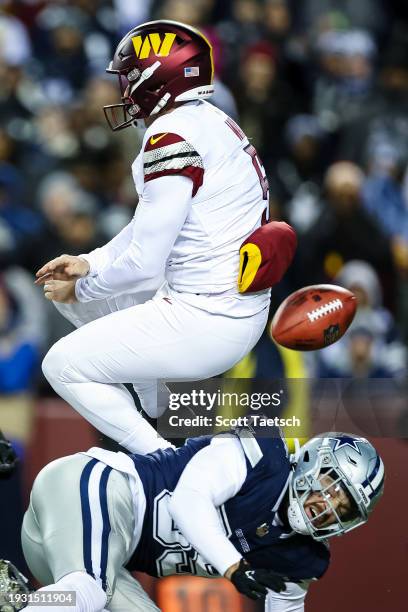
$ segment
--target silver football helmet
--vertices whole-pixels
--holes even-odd
[[[332,432],[328,432],[312,439],[299,449],[293,458],[293,470],[289,487],[289,496],[288,519],[293,530],[304,535],[309,535],[318,540],[345,533],[365,523],[383,493],[384,483],[384,464],[373,446],[365,439],[351,434]],[[343,515],[336,508],[333,499],[338,494],[348,496],[350,510]],[[317,511],[305,510],[305,503],[311,495],[318,493],[322,501]],[[326,520],[330,515],[330,521]]]

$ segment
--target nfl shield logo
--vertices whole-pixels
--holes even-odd
[[[326,346],[331,344],[335,342],[339,339],[340,335],[340,328],[339,324],[333,324],[324,330],[324,343]]]

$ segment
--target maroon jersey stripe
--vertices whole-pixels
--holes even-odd
[[[152,136],[148,139],[144,151],[150,151],[181,142],[183,142],[185,139],[178,135],[173,133],[159,133]]]
[[[203,183],[204,172],[203,168],[196,167],[192,166],[187,166],[180,169],[167,169],[145,175],[145,182],[147,182],[163,176],[169,176],[180,175],[185,176],[191,179],[193,183],[192,197],[194,197],[199,189]]]

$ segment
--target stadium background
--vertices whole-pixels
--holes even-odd
[[[407,365],[408,316],[408,4],[402,0],[138,0],[4,1],[0,2],[0,428],[14,441],[21,458],[19,469],[10,481],[0,483],[0,554],[24,568],[19,542],[19,527],[30,484],[40,468],[51,459],[101,442],[96,432],[52,394],[40,372],[41,358],[54,341],[71,330],[33,284],[33,274],[40,265],[57,254],[86,252],[107,241],[130,220],[137,202],[129,167],[141,144],[134,129],[114,134],[106,127],[101,107],[117,100],[116,82],[103,73],[119,37],[136,24],[153,17],[184,21],[200,27],[214,44],[217,86],[214,102],[239,121],[263,159],[271,186],[270,216],[287,220],[298,230],[299,252],[289,274],[274,292],[271,312],[290,291],[310,283],[330,281],[352,288],[360,299],[357,317],[345,339],[312,357],[279,350],[265,334],[257,348],[229,374],[246,378],[307,377],[337,377],[380,378],[402,384]],[[406,478],[408,422],[406,405],[398,407],[389,436],[373,440],[384,454],[388,477],[385,498],[368,528],[333,543],[333,563],[325,580],[313,587],[305,609],[320,612],[348,609],[369,612],[405,610],[404,583],[408,542],[404,509],[408,504]],[[147,583],[165,611],[240,610],[241,602],[223,586],[181,579]],[[294,398],[297,408],[307,416],[307,396]],[[255,609],[242,601],[243,610]],[[204,596],[193,594],[203,588]]]

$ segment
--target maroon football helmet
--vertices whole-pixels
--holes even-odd
[[[171,108],[177,102],[209,98],[214,92],[213,82],[214,70],[212,48],[206,37],[194,28],[174,21],[161,20],[145,23],[133,29],[120,41],[107,71],[118,75],[121,92],[122,103],[103,107],[109,125],[114,131],[125,128],[138,120],[154,116],[164,108]]]

